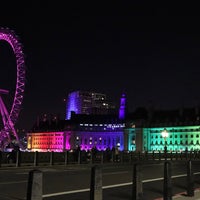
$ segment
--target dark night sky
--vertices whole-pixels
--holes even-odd
[[[63,100],[69,92],[76,90],[91,90],[107,94],[108,98],[118,104],[122,91],[126,91],[129,111],[133,111],[139,106],[147,106],[151,104],[158,108],[170,109],[185,106],[193,106],[200,103],[200,95],[199,91],[200,83],[199,73],[200,69],[200,43],[199,16],[194,12],[198,7],[193,6],[191,10],[186,4],[184,9],[178,5],[174,5],[123,3],[103,4],[97,5],[85,4],[81,5],[77,2],[59,6],[52,4],[41,5],[29,2],[29,5],[18,5],[18,9],[1,8],[0,26],[9,28],[15,31],[24,47],[24,52],[26,56],[26,85],[23,103],[17,126],[29,129],[36,119],[37,115],[48,113],[60,114],[64,120],[65,114],[65,104]],[[15,67],[15,60],[9,46],[0,41],[0,70],[3,87],[14,88]]]

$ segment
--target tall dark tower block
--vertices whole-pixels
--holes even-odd
[[[126,95],[123,93],[120,99],[120,103],[119,114],[119,119],[123,120],[124,118],[125,120],[125,116],[126,104]]]
[[[94,114],[107,114],[111,113],[115,111],[115,107],[112,103],[107,101],[107,96],[104,94],[95,92],[85,91],[73,91],[75,92],[71,92],[68,96],[66,106],[66,118],[67,120],[71,118],[71,114],[72,112],[78,114],[87,114],[85,115]]]

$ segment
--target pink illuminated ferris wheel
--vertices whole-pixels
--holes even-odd
[[[9,91],[5,89],[0,89],[0,112],[2,117],[3,127],[0,131],[0,148],[3,149],[11,142],[14,141],[18,143],[19,145],[19,139],[14,127],[15,124],[18,118],[23,98],[25,85],[25,62],[24,55],[22,49],[22,45],[21,45],[17,36],[13,31],[7,28],[0,28],[0,41],[3,40],[9,43],[10,47],[11,46],[15,56],[16,62],[17,71],[16,80],[16,84],[14,96],[12,105],[10,110],[7,109],[4,103],[3,99],[3,95],[8,95]]]

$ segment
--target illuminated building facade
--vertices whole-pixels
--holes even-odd
[[[165,144],[169,152],[194,151],[200,150],[200,126],[187,126],[165,127],[137,128],[125,128],[125,124],[98,124],[94,124],[79,124],[75,129],[70,131],[56,132],[45,132],[29,133],[27,136],[27,148],[32,151],[49,151],[62,152],[66,150],[76,149],[79,146],[81,150],[90,150],[95,147],[98,150],[106,150],[107,148],[112,149],[117,147],[120,151],[124,150],[129,151],[146,151],[150,152],[155,151],[164,151]],[[165,141],[161,133],[165,128],[169,134]]]
[[[71,114],[73,113],[78,114],[88,114],[86,115],[95,114],[107,114],[114,113],[115,111],[115,106],[107,101],[107,98],[105,94],[95,92],[83,91],[74,91],[69,94],[66,103],[66,120],[68,120],[71,118]]]
[[[62,152],[71,148],[70,144],[71,132],[69,131],[65,131],[61,132],[46,132],[28,133],[27,136],[27,149],[33,151],[45,152],[50,151],[58,152]]]
[[[112,149],[117,147],[120,151],[124,150],[124,137],[123,130],[125,126],[126,125],[120,123],[114,124],[116,123],[108,124],[96,124],[98,123],[93,124],[89,123],[91,124],[79,124],[79,130],[78,130],[74,132],[75,138],[75,145],[76,147],[80,146],[81,150],[90,150],[93,148],[95,148],[100,151],[102,150],[104,151],[107,149]]]
[[[27,142],[28,144],[28,149],[32,151],[56,151],[60,152],[73,149],[80,147],[81,150],[90,150],[93,148],[97,148],[97,150],[103,150],[117,148],[122,151],[141,151],[153,152],[164,151],[166,147],[169,152],[194,151],[200,150],[200,118],[197,109],[190,109],[170,111],[155,111],[149,114],[148,111],[143,108],[139,108],[133,113],[124,118],[125,114],[120,114],[123,109],[124,112],[125,96],[122,96],[119,112],[119,116],[115,115],[109,115],[75,114],[71,116],[70,120],[63,120],[61,124],[60,121],[52,121],[48,125],[49,120],[43,120],[42,123],[36,123],[41,126],[33,130],[33,132],[28,134]],[[164,129],[167,133],[166,138],[162,134]]]
[[[27,134],[27,149],[31,151],[42,151],[44,152],[49,151],[62,152],[68,150],[72,150],[77,149],[79,146],[81,150],[85,150],[87,151],[95,148],[100,151],[108,149],[117,148],[122,151],[124,148],[124,131],[125,124],[117,119],[114,115],[73,115],[71,120],[65,120],[65,125],[62,127],[63,131],[53,131],[52,128],[55,129],[57,128],[50,123],[49,124],[49,120],[45,120],[46,124],[40,123],[42,126],[42,130],[40,127],[34,128],[35,131]],[[58,121],[57,126],[61,128]]]
[[[100,151],[103,150],[115,148],[119,148],[120,151],[124,150],[124,141],[123,130],[124,124],[80,124],[80,130],[67,131],[59,132],[51,132],[29,133],[27,135],[27,149],[33,151],[48,152],[46,151],[62,152],[66,150],[77,149],[79,146],[81,150],[85,150],[87,151],[95,148]]]
[[[126,126],[124,130],[124,135],[125,145],[124,143],[125,150],[134,151],[146,151],[150,152],[155,151],[164,151],[166,146],[167,151],[176,152],[187,151],[193,151],[200,150],[200,119],[199,115],[198,108],[189,108],[173,110],[155,110],[151,113],[144,109],[145,108],[136,110],[134,114],[126,122]],[[167,132],[167,136],[163,137],[162,133],[164,130]]]
[[[136,128],[127,128],[124,132],[126,136],[125,137],[126,144],[125,145],[125,149],[132,151],[136,150],[136,145],[137,147],[137,151],[146,151],[150,152],[155,151],[164,151],[165,144],[166,146],[168,151],[174,152],[189,151],[195,151],[200,150],[200,124],[199,126],[195,125],[196,126],[176,126],[166,127]],[[162,137],[162,132],[165,128],[168,133],[168,137],[166,138]]]
[[[167,131],[169,135],[166,139],[167,150],[170,151],[187,151],[185,150],[191,151],[200,150],[200,126],[179,126],[175,127],[171,127],[155,128],[144,128],[143,131],[143,142],[144,148],[148,150],[149,151],[157,151],[164,150],[165,142],[165,141],[161,134],[164,128],[166,128]]]

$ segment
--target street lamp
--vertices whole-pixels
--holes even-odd
[[[164,139],[164,144],[165,142],[164,146],[165,144],[164,148],[164,152],[167,153],[167,138],[169,135],[169,134],[166,129],[165,127],[164,129],[161,133],[161,134]]]

